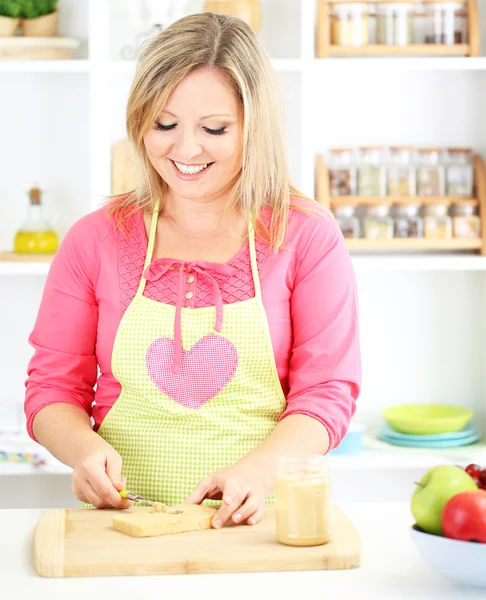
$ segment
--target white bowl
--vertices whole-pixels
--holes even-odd
[[[467,585],[478,588],[486,588],[486,543],[481,543],[461,541],[423,532],[414,524],[411,529],[411,536],[420,554],[426,563],[439,574],[461,585]]]

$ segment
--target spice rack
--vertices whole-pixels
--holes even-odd
[[[369,0],[362,2],[358,0],[318,0],[318,8],[316,42],[316,58],[326,58],[337,56],[460,56],[480,57],[480,25],[478,0],[419,0]],[[414,27],[416,21],[426,18],[423,7],[452,5],[463,4],[465,12],[456,14],[463,20],[464,28],[463,33],[452,31],[453,43],[426,43],[425,36],[403,33],[404,28]],[[384,36],[388,38],[385,42],[375,43],[375,38],[380,36],[378,18],[392,19],[391,26],[389,22],[383,26]],[[397,39],[393,21],[397,16],[406,20],[401,29],[401,39]],[[414,10],[413,14],[393,13],[393,6],[401,7],[400,12],[405,5]],[[390,15],[380,14],[384,6],[391,7]],[[434,35],[438,36],[435,29],[442,20],[436,18],[433,22]],[[443,26],[451,20],[448,14],[442,21]],[[367,11],[359,12],[359,6],[367,7]],[[352,6],[356,11],[353,16],[349,11]],[[335,42],[342,38],[342,43]]]
[[[332,197],[330,193],[329,172],[324,158],[321,154],[316,157],[315,171],[316,199],[324,208],[331,209],[341,206],[370,206],[402,204],[408,201],[414,204],[427,205],[460,202],[477,205],[481,226],[481,235],[477,238],[463,238],[437,239],[421,237],[417,238],[401,238],[383,239],[349,238],[345,240],[349,250],[362,251],[372,251],[377,250],[394,251],[473,251],[486,256],[486,168],[483,158],[475,153],[473,162],[475,195],[471,198],[448,196],[412,196],[408,198],[403,196],[344,196]]]

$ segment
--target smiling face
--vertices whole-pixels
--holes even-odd
[[[143,138],[149,161],[169,187],[173,196],[202,202],[213,201],[226,196],[237,181],[242,167],[243,132],[243,113],[242,108],[228,79],[218,69],[200,68],[188,74],[172,93],[163,111],[158,115],[156,123]]]

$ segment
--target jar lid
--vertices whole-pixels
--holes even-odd
[[[422,0],[422,3],[427,4],[446,4],[462,8],[466,6],[466,2],[459,2],[456,0]]]
[[[447,148],[447,151],[450,153],[470,153],[472,152],[472,148],[453,147],[454,148]]]
[[[360,146],[359,149],[363,151],[382,150],[383,148],[383,146]]]
[[[414,147],[410,146],[390,146],[390,150],[393,151],[398,151],[403,150],[412,151]]]
[[[352,152],[353,150],[353,148],[346,148],[342,147],[344,148],[330,148],[329,152],[330,151],[332,153],[337,153]]]

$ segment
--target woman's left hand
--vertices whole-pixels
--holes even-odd
[[[265,497],[272,492],[266,476],[253,462],[245,461],[219,470],[203,479],[186,499],[185,503],[199,504],[205,499],[211,499],[222,500],[222,503],[215,515],[212,522],[213,527],[220,528],[230,519],[237,525],[246,521],[248,525],[256,525],[263,517],[265,509]]]

